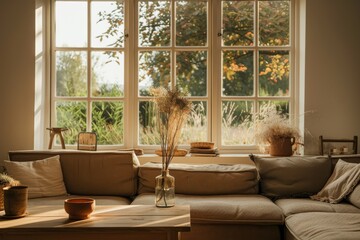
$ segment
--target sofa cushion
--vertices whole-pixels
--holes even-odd
[[[272,225],[276,224],[279,225],[283,224],[283,215],[281,210],[269,199],[261,195],[210,195],[206,196],[202,195],[192,195],[176,194],[176,204],[185,205],[190,205],[191,217],[192,223],[206,223],[210,224],[214,223],[221,224],[259,224],[263,225],[267,224]],[[145,193],[136,197],[132,203],[134,205],[149,205],[154,204],[155,197],[154,194]]]
[[[89,151],[67,150],[50,150],[46,151],[17,151],[9,152],[9,156],[12,161],[27,161],[39,158],[40,157],[47,157],[55,155],[60,155],[60,160],[63,172],[64,180],[68,193],[76,195],[108,195],[125,196],[127,197],[135,195],[137,191],[137,167],[139,164],[138,160],[135,154],[129,151],[125,152],[117,151]]]
[[[360,219],[359,214],[343,213],[335,213],[313,212],[308,213],[302,213],[289,216],[286,218],[285,223],[287,231],[285,235],[285,239],[317,240],[337,240],[341,239],[352,240],[356,240],[360,239]]]
[[[349,203],[345,202],[337,204],[332,204],[318,201],[307,198],[297,198],[299,199],[293,198],[295,199],[280,199],[275,201],[276,205],[281,208],[285,216],[288,216],[294,214],[306,212],[316,212],[349,213],[360,213],[360,209],[356,207]]]
[[[340,159],[337,163],[334,170],[332,174],[325,185],[320,192],[315,195],[311,196],[312,199],[322,201],[333,203],[337,203],[343,200],[347,195],[351,193],[360,180],[360,164],[354,163],[348,163]]]
[[[59,159],[59,156],[55,156],[48,158],[34,161],[22,162],[11,161],[5,160],[4,163],[7,173],[22,184],[28,186],[28,194],[29,198],[49,197],[52,196],[66,195],[66,189],[64,184],[62,171]]]
[[[348,197],[348,201],[357,207],[360,208],[360,184],[358,184],[353,191]]]
[[[204,195],[223,194],[253,194],[258,192],[258,188],[257,171],[255,167],[251,165],[242,164],[230,165],[208,164],[195,165],[185,164],[170,164],[170,175],[175,176],[175,189],[176,193],[185,194],[200,194]],[[155,188],[155,177],[161,173],[161,164],[157,163],[147,163],[139,167],[139,193],[153,193]]]
[[[284,197],[307,197],[320,191],[328,179],[331,173],[331,161],[326,157],[305,157],[301,156],[269,158],[263,158],[255,156],[250,156],[255,163],[260,175],[260,192],[266,196],[275,198]]]

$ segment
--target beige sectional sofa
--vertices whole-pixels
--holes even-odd
[[[170,173],[176,178],[176,204],[186,204],[191,206],[191,232],[182,233],[182,239],[210,240],[215,239],[229,240],[236,239],[312,239],[360,239],[360,189],[359,185],[343,202],[333,204],[313,200],[308,197],[320,191],[332,173],[336,159],[329,159],[325,157],[299,157],[266,159],[253,156],[254,165],[237,164],[233,165],[209,164],[194,165],[188,164],[170,164]],[[93,152],[69,150],[56,150],[52,151],[9,151],[9,159],[13,162],[23,162],[43,159],[55,156],[59,156],[63,178],[67,194],[74,195],[84,195],[94,197],[98,204],[120,204],[124,205],[133,204],[154,204],[154,177],[160,173],[160,164],[150,163],[140,165],[136,155],[131,152],[109,151],[103,152],[99,151]],[[60,204],[69,195],[49,196],[40,192],[43,196],[29,199],[29,205],[54,204]],[[136,239],[161,239],[155,235],[142,235]],[[353,156],[345,160],[352,162],[360,162],[360,156]]]

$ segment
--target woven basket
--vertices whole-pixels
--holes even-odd
[[[214,143],[212,142],[191,142],[190,145],[191,148],[195,148],[208,149],[213,149],[214,147]]]

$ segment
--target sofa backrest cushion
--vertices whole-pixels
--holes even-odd
[[[137,173],[139,162],[136,156],[133,152],[107,151],[91,151],[63,150],[50,151],[19,151],[9,152],[9,158],[13,161],[31,161],[56,155],[60,155],[60,160],[63,176],[68,194],[85,195],[108,195],[131,196],[135,195],[137,191]]]
[[[181,194],[206,195],[231,194],[254,194],[258,193],[258,186],[257,171],[255,166],[243,164],[230,165],[214,164],[203,164],[199,165],[181,164],[170,164],[169,173],[175,177],[175,192]],[[139,166],[139,186],[138,193],[150,193],[154,192],[155,186],[155,177],[161,174],[161,163],[149,163]]]
[[[260,175],[260,192],[264,195],[274,198],[289,197],[308,197],[320,191],[327,181],[331,173],[331,162],[329,158],[320,156],[318,157],[308,157],[300,156],[264,158],[256,156],[252,156],[253,161],[254,161]]]
[[[360,184],[358,184],[354,189],[350,195],[348,197],[348,201],[357,207],[360,208]]]

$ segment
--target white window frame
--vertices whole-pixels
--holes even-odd
[[[296,69],[295,46],[296,42],[295,33],[295,0],[290,0],[290,24],[289,28],[290,46],[278,47],[279,46],[264,47],[258,46],[258,21],[254,19],[254,41],[255,45],[251,47],[246,46],[242,47],[222,47],[221,42],[222,28],[221,17],[218,18],[216,22],[213,22],[214,33],[212,35],[214,44],[213,59],[213,66],[222,66],[222,49],[253,50],[254,52],[254,96],[236,96],[224,97],[221,92],[222,86],[222,71],[220,67],[219,68],[213,67],[212,70],[213,79],[215,79],[212,84],[213,88],[212,96],[214,100],[212,107],[215,116],[221,116],[222,112],[222,100],[251,100],[255,101],[254,109],[256,113],[258,110],[258,101],[265,100],[289,100],[290,117],[295,119],[299,117],[298,110],[298,102]],[[289,87],[290,95],[287,97],[259,97],[258,94],[258,52],[264,50],[289,50],[290,66]],[[259,153],[258,145],[228,145],[222,145],[221,132],[221,123],[222,119],[218,117],[214,117],[212,127],[213,137],[212,141],[221,148],[221,153]],[[217,0],[213,2],[213,16],[221,16],[222,12],[221,4],[222,0]],[[255,18],[258,16],[257,2],[263,1],[265,0],[253,0],[255,3]],[[248,1],[246,0],[231,0],[234,1]],[[216,79],[220,79],[217,82]]]
[[[221,31],[221,17],[215,19],[215,16],[221,16],[221,0],[208,0],[208,46],[206,50],[208,55],[207,81],[207,91],[208,95],[205,97],[190,97],[190,100],[207,100],[208,134],[208,141],[212,141],[221,149],[221,153],[242,153],[257,152],[257,146],[225,146],[221,145],[221,101],[224,99],[235,100],[249,99],[257,101],[266,99],[257,97],[257,71],[258,65],[255,57],[254,65],[255,63],[254,90],[256,92],[254,97],[247,97],[225,98],[221,96],[222,81],[221,58],[221,39],[218,35]],[[125,34],[129,34],[125,41],[125,45],[123,49],[125,56],[125,80],[124,97],[114,99],[113,97],[109,100],[114,100],[119,99],[124,102],[124,145],[98,145],[99,149],[142,148],[148,153],[152,153],[159,146],[146,146],[138,144],[139,128],[138,108],[140,100],[145,100],[150,98],[138,96],[138,75],[137,62],[139,49],[150,50],[154,48],[149,47],[139,48],[137,41],[137,0],[124,0],[125,6],[125,18],[130,20],[125,22]],[[295,117],[299,117],[300,102],[300,90],[298,65],[297,50],[297,30],[294,26],[298,27],[295,8],[298,1],[294,0],[290,0],[291,4],[290,23],[290,46],[288,49],[290,52],[291,71],[290,80],[290,96],[284,98],[289,100],[290,114]],[[74,48],[55,48],[55,4],[55,0],[51,0],[51,34],[50,49],[51,69],[50,73],[51,83],[49,100],[50,104],[50,118],[47,125],[51,126],[52,122],[55,118],[54,104],[56,100],[61,99],[55,97],[55,52],[57,49],[70,50]],[[90,104],[92,98],[89,96],[85,98],[72,98],[78,100],[86,100],[88,107],[87,118],[91,117],[91,109]],[[284,47],[270,47],[267,49],[255,46],[254,53],[259,49],[266,50],[284,50]],[[91,34],[88,30],[88,46],[85,50],[89,53],[91,52],[90,42]],[[90,2],[88,2],[88,27],[90,23]],[[88,54],[88,73],[89,75],[91,66]],[[199,48],[188,48],[192,50],[205,50],[202,46]],[[172,22],[174,23],[175,15],[172,13]],[[175,54],[172,54],[172,61],[175,61]],[[175,72],[172,70],[172,77],[175,78]],[[74,148],[77,146],[66,146],[69,148]],[[87,120],[88,127],[92,124]],[[187,49],[185,46],[178,49]],[[171,39],[172,43],[174,43],[175,39]],[[173,44],[171,51],[175,49]],[[272,98],[273,99],[280,99],[281,97]],[[105,50],[112,50],[110,47]],[[172,27],[173,34],[175,28]],[[101,98],[103,101],[107,98]],[[257,109],[257,103],[254,108]],[[257,27],[257,21],[255,23]]]
[[[152,99],[150,97],[138,96],[139,87],[138,89],[138,65],[137,60],[139,51],[163,50],[170,51],[171,57],[171,87],[174,88],[176,84],[176,74],[175,70],[176,64],[176,51],[207,51],[207,96],[192,96],[187,98],[192,101],[207,101],[207,124],[208,133],[207,131],[208,140],[212,139],[211,132],[211,121],[212,123],[211,114],[211,85],[212,81],[211,72],[211,66],[212,52],[211,48],[212,44],[211,31],[211,0],[208,0],[207,29],[208,32],[207,37],[207,45],[205,46],[192,47],[184,46],[176,46],[176,38],[174,37],[176,33],[175,22],[176,15],[175,10],[175,3],[177,0],[171,0],[171,43],[169,47],[140,47],[138,43],[138,37],[137,33],[138,19],[137,11],[138,1],[135,1],[133,13],[135,13],[134,22],[134,37],[130,42],[134,43],[135,58],[134,76],[133,82],[135,82],[134,97],[136,104],[136,111],[139,112],[139,102]],[[135,117],[134,121],[138,125],[134,127],[135,131],[134,136],[133,146],[152,152],[154,149],[158,149],[160,145],[145,145],[139,144],[139,116],[133,114],[132,117]],[[183,148],[189,146],[180,146]]]

